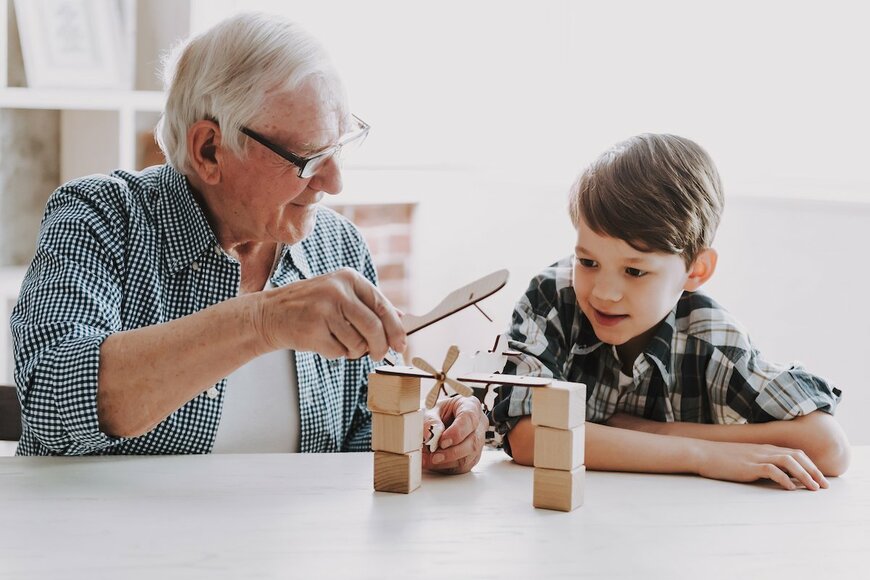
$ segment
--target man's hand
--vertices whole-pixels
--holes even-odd
[[[406,336],[397,311],[375,286],[354,270],[346,268],[334,272],[271,290],[262,293],[252,314],[254,325],[261,337],[264,352],[280,349],[290,349],[316,352],[327,358],[360,358],[368,352],[374,360],[381,360],[390,348],[403,353],[406,343]]]
[[[424,422],[424,444],[430,437],[430,433],[435,432],[440,428],[444,428],[435,451],[431,452],[427,445],[423,445],[423,467],[429,470],[451,474],[459,474],[469,472],[479,461],[483,450],[486,430],[488,422],[481,408],[480,402],[474,397],[463,397],[457,396],[440,400],[433,409],[427,410]]]

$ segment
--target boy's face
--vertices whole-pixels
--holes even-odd
[[[578,227],[573,274],[573,284],[578,304],[591,323],[598,338],[609,344],[626,347],[633,358],[644,349],[655,328],[676,305],[684,289],[695,290],[699,284],[694,283],[682,257],[672,254],[639,251],[620,239],[600,235],[594,232],[581,220]]]

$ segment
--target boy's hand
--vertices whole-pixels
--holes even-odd
[[[749,482],[761,479],[771,479],[785,489],[794,490],[798,487],[791,479],[796,478],[806,489],[813,491],[829,486],[827,479],[803,451],[768,445],[708,441],[698,440],[700,452],[696,472],[703,477],[740,482]]]
[[[457,396],[440,400],[433,409],[425,411],[424,428],[423,467],[429,470],[452,474],[459,474],[469,472],[479,461],[484,447],[487,419],[483,412],[479,401],[473,397]],[[439,440],[437,449],[432,453],[427,444],[431,433],[437,433],[440,428],[444,428]]]

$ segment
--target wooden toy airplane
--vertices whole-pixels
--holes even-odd
[[[412,314],[405,314],[402,319],[403,327],[407,335],[411,334],[476,303],[493,294],[505,286],[509,276],[508,270],[502,269],[481,278],[448,294],[440,303],[427,313],[421,316],[416,316]]]
[[[468,383],[493,384],[532,387],[543,387],[551,384],[554,379],[547,377],[537,377],[494,373],[472,372],[458,376],[455,380]],[[432,374],[412,366],[395,366],[385,365],[374,368],[374,373],[397,376],[405,376],[425,378],[436,378]]]

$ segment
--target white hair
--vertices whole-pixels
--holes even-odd
[[[187,131],[196,122],[206,119],[214,120],[221,128],[221,145],[239,156],[243,155],[241,127],[252,121],[261,110],[268,93],[277,90],[293,91],[311,77],[324,77],[339,93],[343,90],[327,54],[318,41],[298,25],[273,15],[258,13],[244,13],[229,18],[175,47],[164,61],[164,84],[168,99],[155,131],[156,139],[169,163],[183,175],[191,172],[187,152]]]

